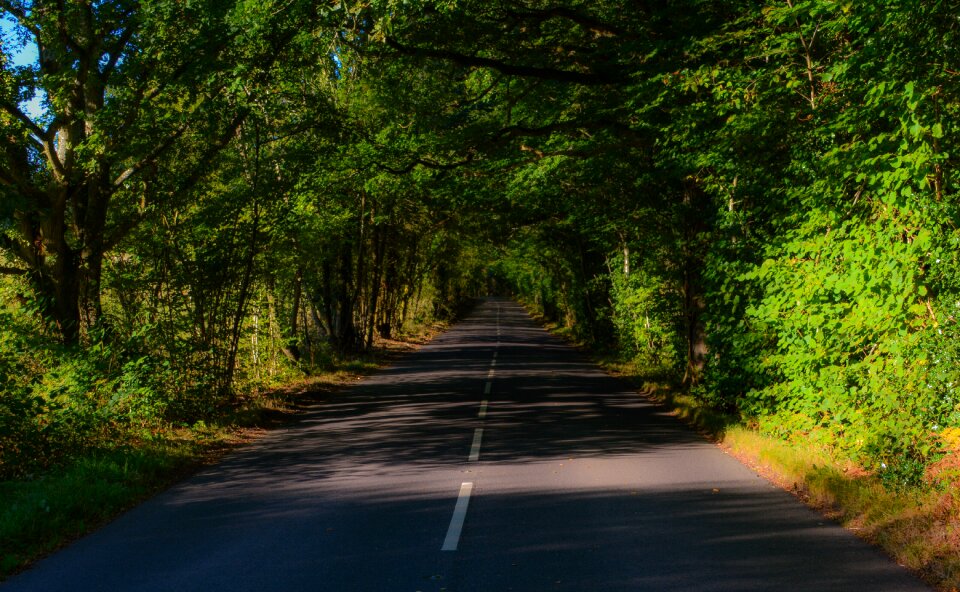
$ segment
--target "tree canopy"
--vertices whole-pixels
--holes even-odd
[[[249,385],[312,369],[333,352],[363,350],[427,317],[451,318],[473,295],[511,294],[598,347],[612,347],[644,368],[769,433],[821,442],[898,480],[916,480],[960,432],[955,311],[960,305],[954,140],[960,121],[956,17],[948,3],[814,0],[632,2],[431,0],[344,2],[213,0],[110,0],[63,2],[0,0],[5,24],[0,64],[0,429],[5,465],[13,472],[26,447],[66,446],[39,433],[54,417],[92,431],[111,423],[202,417]],[[36,63],[16,63],[24,44],[38,49]],[[40,113],[25,108],[32,98],[42,99]]]

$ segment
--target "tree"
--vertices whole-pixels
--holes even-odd
[[[294,32],[290,25],[304,15],[294,7],[276,13],[224,0],[187,3],[168,1],[143,2],[128,0],[46,3],[6,0],[0,4],[3,17],[15,19],[22,38],[38,47],[38,63],[15,68],[6,60],[1,101],[5,130],[0,155],[0,188],[5,204],[3,246],[20,264],[6,272],[28,274],[41,310],[54,321],[64,343],[78,343],[84,322],[88,327],[101,320],[100,288],[104,254],[115,246],[161,202],[177,199],[197,182],[234,135],[249,112],[250,90],[265,79]],[[46,114],[26,114],[19,105],[36,94],[43,96]],[[270,31],[252,43],[257,31]]]

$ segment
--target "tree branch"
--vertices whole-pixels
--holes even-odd
[[[465,158],[459,161],[448,163],[442,163],[435,161],[422,158],[416,158],[402,168],[394,168],[388,165],[377,162],[373,163],[373,166],[379,169],[395,175],[403,175],[412,172],[416,167],[421,166],[436,170],[452,170],[469,164],[474,160],[476,156],[474,152],[469,152]]]
[[[36,141],[42,145],[48,138],[48,133],[44,131],[41,127],[34,122],[15,105],[5,99],[0,99],[0,108],[15,118],[32,132],[36,137]]]
[[[31,198],[34,202],[42,207],[49,207],[48,196],[34,186],[25,178],[22,170],[18,171],[14,169],[21,168],[16,162],[11,160],[7,162],[7,166],[0,166],[0,185],[5,185],[11,187],[16,191],[22,195]]]
[[[53,134],[53,127],[45,131],[34,122],[15,105],[4,99],[0,99],[0,110],[5,111],[15,118],[29,130],[33,134],[31,137],[40,147],[53,169],[56,176],[62,178],[65,174],[64,168],[57,155],[55,147],[52,142]]]
[[[475,97],[466,99],[462,101],[454,101],[453,106],[457,108],[463,108],[481,101],[495,88],[502,82],[502,76],[497,76],[488,86]]]
[[[546,20],[552,18],[562,18],[573,22],[592,31],[610,36],[620,36],[625,34],[624,30],[608,23],[603,22],[568,8],[560,7],[552,7],[552,8],[541,10],[513,11],[507,11],[507,14],[516,18],[534,18],[540,20]]]
[[[88,50],[82,46],[70,35],[66,20],[66,6],[64,0],[58,0],[57,5],[59,10],[57,16],[57,30],[64,44],[84,58],[88,57]]]
[[[387,37],[387,44],[392,48],[400,53],[414,57],[438,59],[449,61],[465,66],[480,68],[490,68],[505,74],[514,76],[538,78],[587,86],[606,85],[616,85],[626,82],[625,76],[596,73],[588,73],[552,68],[510,64],[496,59],[467,55],[447,50],[441,50],[417,47],[409,47],[401,44],[393,38]]]
[[[118,63],[124,49],[134,34],[134,26],[128,25],[118,39],[107,50],[110,56],[107,62],[102,69],[101,74],[104,84],[106,84],[114,71]]]
[[[130,178],[140,171],[156,159],[171,147],[178,138],[187,130],[187,126],[183,125],[177,129],[139,161],[132,166],[123,171],[112,183],[114,189],[118,188]]]
[[[30,32],[35,38],[39,40],[40,34],[40,30],[30,23],[25,12],[20,8],[16,6],[8,0],[0,0],[0,7],[14,16],[20,26],[22,26]]]
[[[212,161],[229,143],[234,137],[237,131],[250,112],[250,108],[244,108],[239,111],[218,140],[211,145],[199,160],[191,174],[186,177],[183,182],[170,193],[175,194],[183,193],[189,190],[200,181],[207,172]],[[145,210],[116,227],[110,235],[104,239],[104,252],[111,250],[135,227],[146,218],[147,211]]]

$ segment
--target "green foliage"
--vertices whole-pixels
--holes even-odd
[[[102,340],[83,349],[62,346],[46,338],[33,315],[6,305],[0,312],[4,327],[0,333],[0,421],[0,479],[36,472],[61,463],[66,459],[123,437],[134,429],[148,428],[163,417],[168,407],[170,393],[165,385],[175,383],[175,376],[169,365],[147,354],[138,353],[137,343],[149,327],[126,343],[113,343]]]
[[[703,397],[740,411],[763,430],[791,439],[810,439],[827,443],[882,473],[889,482],[918,482],[926,463],[937,457],[936,427],[949,420],[942,385],[951,384],[958,370],[940,362],[944,330],[951,330],[938,302],[957,285],[944,274],[954,258],[944,255],[956,210],[943,184],[942,169],[947,153],[943,119],[948,110],[936,72],[919,70],[910,59],[926,29],[904,26],[935,15],[917,7],[844,6],[830,3],[808,2],[765,7],[762,15],[732,24],[717,40],[722,46],[728,38],[754,39],[766,62],[758,69],[748,55],[714,72],[716,111],[729,114],[721,121],[719,150],[704,150],[700,160],[713,166],[711,193],[730,211],[716,230],[717,248],[709,256],[711,357]],[[768,137],[773,130],[790,143],[774,143],[765,154],[742,151],[734,162],[723,152],[755,141],[760,130]],[[893,62],[877,58],[896,51],[901,58]],[[798,113],[794,122],[784,122],[782,114]],[[739,188],[724,179],[740,180]]]
[[[746,321],[776,346],[762,358],[758,371],[777,377],[775,384],[747,393],[740,409],[750,417],[765,417],[760,424],[793,436],[815,434],[854,449],[863,456],[881,456],[902,446],[924,446],[930,401],[926,400],[925,369],[918,339],[927,311],[916,299],[926,293],[916,266],[929,249],[929,236],[919,236],[909,243],[901,240],[903,221],[880,220],[868,225],[854,218],[838,224],[835,229],[798,227],[793,241],[785,242],[777,259],[769,259],[742,279],[762,283],[765,296],[746,310]],[[916,449],[917,454],[928,455],[930,450]]]
[[[691,387],[697,397],[781,438],[819,442],[883,474],[890,483],[914,483],[943,447],[937,431],[960,426],[957,311],[960,301],[957,164],[959,25],[949,5],[920,2],[837,3],[826,0],[639,3],[609,1],[517,6],[477,1],[339,3],[155,2],[142,5],[116,0],[95,5],[92,32],[72,4],[34,13],[13,1],[4,12],[50,48],[50,63],[13,67],[11,40],[3,42],[0,114],[5,131],[0,152],[0,269],[7,275],[0,298],[0,420],[4,475],[21,475],[61,461],[66,453],[157,422],[205,422],[252,391],[319,368],[341,353],[366,350],[419,320],[453,317],[474,295],[511,293],[597,347],[614,346],[639,365]],[[34,121],[15,106],[37,90],[46,93],[49,113]],[[77,38],[100,52],[93,61],[78,58]],[[82,85],[93,103],[71,98]]]
[[[100,525],[159,487],[169,483],[173,475],[193,458],[187,447],[148,445],[137,450],[126,448],[98,452],[73,462],[42,477],[17,481],[0,481],[0,576],[7,575],[36,557],[53,551],[59,545]]]
[[[631,269],[629,275],[616,271],[612,273],[612,285],[610,295],[612,302],[612,320],[617,330],[618,341],[622,354],[634,361],[645,373],[670,377],[682,374],[684,344],[680,338],[679,326],[681,313],[676,295],[670,293],[670,283],[643,270]]]

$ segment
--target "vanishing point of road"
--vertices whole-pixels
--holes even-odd
[[[508,592],[830,590],[908,591],[927,590],[915,577],[845,530],[809,510],[667,414],[665,409],[638,395],[630,385],[609,376],[535,324],[521,307],[505,299],[486,299],[466,319],[396,365],[318,403],[300,419],[147,502],[0,586],[0,591],[183,591]]]

